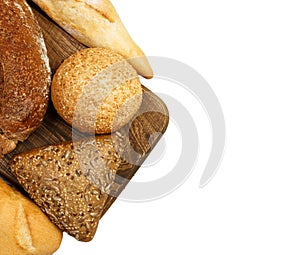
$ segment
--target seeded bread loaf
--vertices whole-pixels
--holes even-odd
[[[17,178],[19,182],[35,202],[61,230],[65,231],[72,236],[81,241],[89,241],[93,239],[106,202],[109,194],[112,195],[118,190],[118,185],[114,182],[115,178],[116,172],[123,169],[125,165],[129,165],[121,157],[115,149],[111,138],[97,137],[75,142],[69,142],[37,149],[23,153],[14,157],[11,164],[11,169]]]
[[[148,61],[143,52],[132,39],[128,33],[114,7],[109,0],[33,0],[39,7],[47,13],[50,17],[70,34],[79,41],[89,47],[103,47],[111,49],[117,52],[127,59],[131,63],[138,73],[147,78],[151,78],[153,73]]]
[[[14,190],[3,181],[0,178],[0,255],[51,255],[59,248],[62,238],[62,233],[33,202],[26,198],[20,193]]]
[[[101,134],[111,133],[129,122],[137,112],[142,102],[142,87],[138,76],[135,70],[122,56],[111,50],[103,48],[87,48],[74,54],[63,62],[56,72],[53,79],[51,90],[52,101],[57,112],[65,121],[82,132]]]
[[[14,149],[18,141],[24,141],[40,124],[47,109],[49,89],[51,80],[49,63],[44,42],[43,37],[38,24],[30,8],[25,0],[0,0],[0,156],[8,153]]]

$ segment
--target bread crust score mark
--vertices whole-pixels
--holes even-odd
[[[112,11],[107,10],[106,12],[105,9],[98,8],[95,4],[99,3],[99,1],[97,0],[96,1],[94,0],[93,1],[89,0],[85,3],[85,4],[98,12],[103,18],[107,20],[111,23],[114,23],[115,22],[114,15],[112,15]]]
[[[62,233],[33,202],[11,187],[0,178],[0,255],[50,255],[58,249],[62,240]]]
[[[23,249],[29,252],[30,254],[36,250],[36,249],[33,245],[31,233],[28,222],[27,216],[23,207],[21,203],[19,203],[17,208],[16,217],[16,240],[18,245]]]

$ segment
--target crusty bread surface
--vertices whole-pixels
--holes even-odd
[[[0,178],[0,255],[51,255],[59,248],[62,238],[62,233],[33,202],[26,198],[20,193],[16,191],[7,184]]]
[[[114,182],[117,171],[125,169],[128,164],[116,150],[113,144],[119,141],[116,137],[114,143],[110,137],[97,136],[97,137],[74,142],[65,142],[60,144],[39,148],[20,154],[14,157],[11,164],[11,169],[20,183],[30,196],[37,204],[61,230],[65,231],[78,240],[86,242],[92,240],[97,230],[98,222],[102,215],[109,194],[115,194],[119,186]],[[121,147],[127,145],[118,145]]]
[[[111,50],[103,48],[88,48],[76,53],[66,60],[58,69],[54,76],[51,89],[51,95],[54,106],[60,116],[68,123],[79,130],[88,133],[104,134],[109,133],[118,129],[129,122],[137,112],[142,102],[142,88],[137,73],[127,61],[120,55]]]
[[[117,12],[112,4],[109,0],[32,0],[56,22],[70,34],[79,41],[89,47],[103,47],[111,49],[117,52],[127,59],[133,66],[139,74],[147,78],[151,78],[153,76],[153,72],[149,63],[143,52],[132,39],[122,22]]]
[[[25,0],[0,0],[0,101],[0,156],[8,153],[14,149],[19,141],[23,141],[41,124],[48,105],[49,89],[51,81],[49,62],[47,55],[42,33],[30,7],[28,5]]]

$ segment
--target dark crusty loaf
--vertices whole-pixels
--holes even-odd
[[[31,10],[25,0],[0,0],[0,155],[8,153],[14,149],[18,141],[24,141],[40,124],[47,109],[49,89],[51,80],[49,63],[42,34]]]
[[[94,236],[106,202],[110,194],[117,192],[119,186],[115,182],[115,175],[118,170],[123,170],[125,165],[131,165],[123,160],[115,149],[111,138],[97,137],[75,142],[68,142],[32,150],[33,151],[23,153],[14,157],[11,164],[11,169],[24,189],[28,192],[30,196],[35,202],[61,230],[65,231],[72,236],[81,241],[90,241]]]

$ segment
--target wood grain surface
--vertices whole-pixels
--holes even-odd
[[[118,134],[128,140],[130,146],[128,146],[128,155],[133,155],[131,158],[132,164],[128,164],[128,168],[118,172],[120,176],[124,177],[126,181],[119,184],[120,188],[114,196],[110,196],[105,206],[104,214],[115,200],[117,195],[122,191],[129,181],[134,175],[161,137],[167,128],[169,119],[168,115],[168,111],[165,105],[160,98],[143,86],[143,103],[139,111],[133,121],[118,131]],[[14,186],[22,191],[22,189],[10,171],[9,164],[12,157],[18,153],[39,147],[58,143],[75,139],[84,139],[87,135],[73,129],[58,116],[51,102],[41,127],[33,133],[25,142],[19,143],[16,149],[11,153],[0,159],[0,176]],[[78,42],[47,17],[38,7],[31,2],[29,2],[33,9],[36,17],[42,29],[44,36],[52,71],[54,73],[59,66],[64,60],[77,51],[86,47]],[[103,140],[108,136],[102,136]]]

